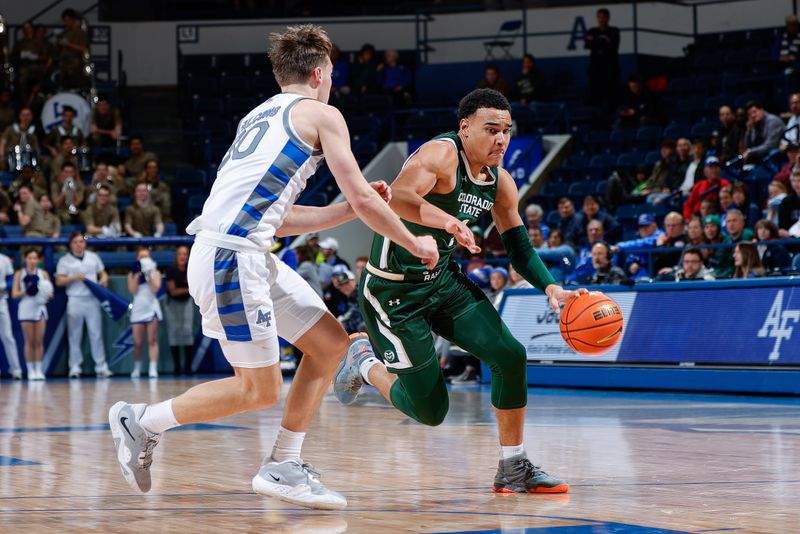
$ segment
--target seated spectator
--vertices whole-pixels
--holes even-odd
[[[652,193],[660,193],[664,187],[664,184],[668,183],[676,168],[676,142],[671,139],[665,139],[661,144],[661,157],[654,167],[652,173],[646,182],[641,182],[634,188],[633,193],[636,195],[646,196]]]
[[[745,222],[748,228],[752,228],[755,223],[761,218],[761,211],[755,204],[750,201],[748,186],[743,181],[738,181],[733,184],[731,195],[732,197],[733,206],[740,210],[745,217]]]
[[[711,198],[703,198],[700,205],[699,217],[702,219],[709,215],[715,214],[719,214],[718,204],[715,199]]]
[[[392,96],[396,106],[408,106],[411,102],[411,89],[412,83],[411,74],[405,66],[399,63],[399,53],[395,50],[387,50],[384,55],[385,61],[377,67],[376,79],[379,89],[383,92]]]
[[[697,247],[706,244],[706,241],[703,229],[702,218],[694,215],[686,225],[686,246]]]
[[[615,124],[615,128],[635,128],[641,126],[657,123],[657,114],[655,105],[652,97],[638,74],[633,74],[629,76],[626,88],[623,92],[620,105],[617,111],[617,120]]]
[[[83,182],[77,174],[75,164],[67,160],[62,166],[61,170],[54,181],[51,184],[51,191],[50,195],[56,209],[55,213],[64,224],[78,224],[77,220],[79,213],[79,209],[83,204],[85,196],[85,187]]]
[[[664,228],[665,232],[656,239],[656,247],[674,247],[682,248],[687,245],[688,239],[684,231],[684,220],[682,215],[676,212],[670,212],[665,216],[664,223]],[[659,274],[670,271],[679,263],[681,256],[681,251],[671,251],[655,254],[653,254],[654,268],[654,272]]]
[[[142,173],[139,182],[143,182],[147,184],[151,203],[160,210],[162,219],[165,223],[172,222],[171,211],[171,191],[169,185],[160,180],[160,168],[157,160],[151,159],[146,162],[144,171]]]
[[[784,238],[789,237],[800,237],[800,229],[797,224],[800,219],[800,169],[792,172],[790,183],[792,189],[781,202],[778,211],[778,223],[780,236]]]
[[[39,200],[39,203],[42,210],[43,222],[43,231],[46,237],[59,238],[61,231],[61,220],[53,212],[53,204],[48,195],[42,195]]]
[[[717,131],[718,143],[716,156],[723,164],[735,157],[743,151],[743,139],[744,131],[740,129],[736,121],[736,117],[731,107],[727,105],[722,105],[719,110],[719,119],[722,127]]]
[[[120,113],[118,109],[112,108],[108,97],[101,94],[92,114],[90,131],[91,131],[92,146],[104,148],[116,147],[121,135],[122,129],[122,125]]]
[[[606,240],[613,239],[617,237],[621,228],[615,217],[602,210],[598,198],[592,195],[588,195],[584,198],[582,212],[585,224],[584,233],[578,244],[584,246],[590,243],[587,239],[588,231],[588,223],[593,220],[597,220],[601,222]]]
[[[706,150],[705,140],[699,139],[695,139],[692,144],[691,151],[691,160],[688,164],[683,175],[683,181],[679,187],[679,189],[683,195],[689,195],[693,186],[698,182],[703,179],[703,173]]]
[[[534,227],[529,229],[528,233],[533,247],[547,267],[550,272],[557,281],[563,281],[567,275],[572,271],[575,258],[574,250],[568,245],[564,241],[563,235],[560,230],[555,228],[551,230],[548,240],[545,242],[540,228]]]
[[[374,93],[377,86],[376,80],[377,70],[377,64],[375,60],[375,47],[371,44],[365,43],[361,48],[357,56],[356,62],[351,66],[351,81],[350,85],[353,92],[357,95],[362,95],[368,93]]]
[[[746,104],[748,119],[745,137],[745,150],[742,155],[746,163],[758,163],[774,149],[778,148],[784,129],[784,122],[775,115],[766,112],[760,102],[751,101]]]
[[[315,260],[311,246],[303,244],[295,248],[298,263],[297,272],[311,287],[320,297],[323,297],[323,292],[319,277],[318,266]]]
[[[655,247],[657,240],[663,233],[658,227],[655,218],[652,214],[641,214],[638,219],[638,226],[639,238],[626,241],[622,241],[611,247],[614,253],[621,252],[625,252],[635,249],[651,248]],[[638,254],[628,254],[626,261],[626,269],[628,274],[634,279],[650,277],[650,273],[647,256]]]
[[[541,101],[546,100],[549,96],[546,77],[543,71],[537,67],[535,57],[531,54],[525,54],[522,59],[521,72],[515,82],[512,92],[512,100],[525,105],[535,101]]]
[[[597,242],[592,247],[592,261],[593,273],[586,283],[598,285],[603,284],[619,284],[628,280],[622,269],[612,263],[613,254],[610,246],[604,242]]]
[[[592,271],[592,249],[594,244],[599,242],[604,241],[604,228],[603,224],[600,220],[596,219],[588,223],[586,232],[587,236],[585,240],[587,244],[580,249],[575,260],[575,267],[572,275],[568,276],[567,280],[574,282],[580,279],[588,278],[586,273]]]
[[[111,189],[106,185],[101,184],[94,195],[95,197],[94,203],[90,204],[83,213],[83,223],[86,227],[87,234],[94,237],[119,237],[122,233],[119,211],[111,202]]]
[[[342,305],[342,311],[336,318],[342,325],[348,334],[367,331],[360,310],[357,283],[354,273],[343,265],[338,265],[332,277],[332,284],[344,297],[344,301]]]
[[[477,83],[477,88],[484,88],[493,89],[503,94],[506,98],[510,98],[511,94],[511,90],[508,83],[501,75],[497,67],[492,64],[486,64],[484,72],[484,78]]]
[[[715,278],[729,278],[733,272],[733,260],[731,247],[727,246],[723,247],[702,249],[707,264],[709,268],[713,269]],[[719,245],[730,244],[730,238],[721,231],[720,220],[719,215],[709,215],[703,219],[705,237],[708,244],[714,244]]]
[[[680,260],[681,265],[667,271],[659,275],[658,281],[704,281],[714,280],[715,278],[712,270],[705,267],[703,260],[703,255],[700,249],[695,247],[689,247],[683,252],[683,256]]]
[[[8,192],[11,197],[15,197],[19,194],[19,190],[22,185],[27,185],[37,198],[43,194],[49,193],[49,188],[47,178],[41,172],[35,171],[31,165],[25,165],[18,173],[16,179],[10,184]]]
[[[788,120],[781,139],[780,148],[786,152],[790,145],[800,145],[800,93],[794,93],[789,96],[789,113],[784,118]]]
[[[572,200],[567,197],[562,197],[558,202],[558,209],[560,217],[558,228],[561,232],[561,234],[566,240],[567,244],[576,249],[585,231],[584,217],[582,213],[576,213]]]
[[[62,146],[62,140],[66,137],[71,138],[75,146],[82,146],[84,143],[84,134],[78,126],[74,122],[76,114],[75,109],[70,106],[64,106],[62,111],[61,124],[53,127],[48,134],[43,142],[44,146],[50,153],[51,157],[55,158],[59,153],[63,153]]]
[[[756,246],[753,243],[741,242],[736,245],[733,255],[733,259],[735,268],[733,278],[742,279],[758,277],[764,275],[764,269],[759,258]]]
[[[509,274],[508,289],[530,289],[534,287],[526,280],[514,269],[513,265],[509,264],[508,272]]]
[[[129,197],[129,191],[124,178],[119,175],[116,166],[110,166],[104,162],[99,162],[96,166],[92,178],[90,189],[95,192],[102,186],[107,187],[111,194],[111,202],[114,206],[118,206],[119,197]]]
[[[18,113],[19,121],[7,127],[0,137],[0,168],[9,171],[20,170],[24,164],[34,165],[34,160],[25,160],[17,161],[13,153],[15,147],[19,146],[21,152],[31,154],[37,163],[41,155],[38,138],[38,132],[35,124],[32,110],[24,106]]]
[[[785,74],[793,74],[796,64],[800,58],[800,28],[797,17],[793,14],[787,16],[785,20],[785,28],[779,37],[777,49],[778,49],[778,61],[783,68]]]
[[[490,286],[491,292],[489,296],[495,307],[498,308],[502,299],[504,289],[506,288],[509,278],[509,274],[507,269],[503,267],[495,267],[491,269],[490,278]]]
[[[658,204],[674,196],[680,189],[684,183],[687,170],[692,161],[691,154],[691,144],[688,138],[679,138],[676,144],[676,153],[671,166],[667,167],[668,171],[659,175],[660,182],[652,183],[652,191],[647,198],[647,202],[654,205]]]
[[[52,178],[58,176],[65,163],[70,162],[77,171],[78,167],[78,163],[75,150],[75,141],[70,137],[66,136],[61,139],[60,151],[52,160],[50,164],[50,177]]]
[[[626,203],[631,202],[640,197],[641,191],[647,187],[649,173],[647,165],[643,164],[636,167],[633,177],[623,170],[615,170],[608,179],[605,196],[606,204],[609,210],[613,212],[621,205]]]
[[[124,163],[118,166],[118,173],[127,178],[131,189],[133,184],[143,172],[148,161],[153,160],[157,160],[157,156],[151,152],[145,150],[141,137],[135,136],[130,138],[130,156]]]
[[[685,202],[683,210],[684,220],[689,219],[699,210],[701,201],[704,197],[716,202],[718,198],[718,193],[712,191],[713,189],[732,185],[727,180],[721,177],[720,160],[716,157],[712,156],[705,159],[704,170],[704,179],[698,182],[692,189],[688,200]]]
[[[25,237],[47,237],[42,210],[40,205],[34,197],[33,192],[30,186],[23,184],[19,189],[19,200],[14,204],[14,209],[17,215],[17,219],[23,231]]]
[[[333,67],[331,76],[332,82],[332,91],[334,96],[346,95],[350,93],[350,88],[349,84],[350,76],[350,64],[346,57],[342,57],[341,52],[338,46],[334,44],[332,47],[330,56]]]
[[[783,200],[787,195],[788,191],[786,186],[781,182],[773,180],[768,186],[767,211],[766,218],[776,225],[779,223],[778,218],[778,213],[780,205]]]
[[[549,238],[550,228],[543,221],[543,209],[537,204],[529,204],[525,210],[525,219],[528,229],[535,227],[539,227],[545,240]]]
[[[718,194],[720,213],[721,214],[720,221],[723,231],[727,232],[725,223],[727,210],[735,208],[732,195],[732,186],[721,187]]]
[[[769,273],[773,272],[778,273],[790,266],[791,262],[791,257],[784,247],[779,243],[757,244],[758,253],[760,260],[766,272]],[[762,219],[756,223],[755,228],[758,242],[776,241],[780,239],[778,228],[772,221]]]
[[[782,183],[788,187],[791,174],[793,170],[800,162],[799,155],[800,157],[800,145],[790,144],[785,147],[785,153],[788,160],[773,177],[773,181],[778,181]]]
[[[149,199],[149,194],[146,183],[141,182],[134,188],[134,202],[125,210],[124,219],[124,226],[125,232],[130,236],[140,238],[146,236],[162,237],[164,231],[164,227],[159,209],[152,205]]]

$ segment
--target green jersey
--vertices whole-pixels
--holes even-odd
[[[458,166],[456,172],[456,183],[453,191],[445,194],[429,193],[423,197],[428,202],[463,221],[469,226],[476,222],[484,213],[491,210],[496,198],[498,183],[498,168],[488,168],[490,180],[480,181],[472,177],[460,137],[454,131],[433,137],[433,141],[448,142],[453,143],[458,153]],[[421,280],[433,280],[442,272],[442,268],[449,262],[456,245],[455,238],[445,230],[428,227],[403,220],[403,222],[413,235],[431,235],[437,242],[440,257],[437,266],[432,271],[428,271],[418,258],[405,249],[383,236],[376,234],[373,240],[370,256],[371,265],[387,273],[418,276]]]

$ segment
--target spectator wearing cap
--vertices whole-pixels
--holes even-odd
[[[800,145],[800,93],[794,93],[789,96],[789,111],[787,116],[788,120],[782,136],[780,147],[783,151],[790,145]]]
[[[337,319],[349,334],[366,331],[365,325],[360,311],[356,277],[353,272],[343,265],[337,265],[332,278],[332,284],[344,297],[340,307],[341,312],[337,317]]]
[[[658,239],[664,232],[659,229],[654,215],[650,214],[641,214],[638,219],[638,226],[639,238],[618,243],[612,247],[612,252],[626,252],[630,250],[644,248],[654,248]],[[648,257],[646,255],[632,254],[628,254],[626,261],[626,268],[629,275],[634,279],[650,277]]]
[[[791,257],[784,247],[779,243],[757,244],[757,248],[761,262],[767,273],[776,272],[780,272],[784,269],[788,268],[791,262]],[[777,225],[771,221],[763,219],[756,223],[755,229],[758,242],[767,242],[776,241],[780,239]]]
[[[549,238],[550,229],[548,225],[543,222],[544,213],[542,207],[537,204],[529,204],[525,209],[524,215],[527,227],[529,229],[533,227],[539,227],[545,240]]]
[[[723,246],[715,248],[707,248],[702,250],[708,267],[712,269],[716,278],[728,278],[733,274],[734,268],[732,250],[730,246]],[[703,220],[704,233],[708,244],[723,245],[729,245],[731,242],[729,237],[722,232],[721,228],[720,217],[715,214],[706,216]]]
[[[719,196],[717,192],[720,187],[731,186],[731,182],[721,177],[721,170],[720,161],[716,156],[711,156],[705,159],[704,168],[704,179],[694,185],[688,198],[683,207],[683,215],[685,220],[690,219],[694,213],[700,209],[701,201],[705,198],[709,198],[715,202]]]
[[[335,316],[339,316],[343,311],[343,309],[346,304],[346,297],[332,284],[336,266],[349,270],[350,266],[347,262],[338,257],[337,253],[339,245],[337,240],[332,237],[326,237],[320,241],[319,245],[323,260],[318,267],[318,272],[323,291],[323,298],[329,310]]]
[[[491,270],[490,277],[490,283],[491,293],[490,298],[493,302],[495,308],[499,308],[500,301],[502,297],[503,292],[507,285],[509,278],[509,274],[507,269],[503,267],[495,267]]]
[[[756,101],[749,101],[746,106],[748,120],[745,138],[745,149],[742,155],[746,163],[758,163],[774,149],[778,148],[784,129],[784,122],[777,116],[766,112],[762,104]]]

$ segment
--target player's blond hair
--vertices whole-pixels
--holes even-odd
[[[270,33],[271,48],[268,56],[272,63],[274,75],[279,85],[284,86],[296,83],[303,83],[307,81],[313,69],[324,65],[325,58],[330,56],[332,44],[328,35],[320,26],[308,24],[296,26],[289,26],[284,33]]]

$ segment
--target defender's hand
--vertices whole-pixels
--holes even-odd
[[[378,181],[372,182],[369,184],[381,197],[386,203],[390,203],[392,196],[391,188],[383,179]]]
[[[413,254],[421,259],[421,263],[425,264],[426,268],[430,270],[434,269],[439,259],[438,247],[435,240],[432,236],[426,235],[417,237],[417,246]]]
[[[565,303],[572,298],[582,294],[588,294],[588,290],[585,288],[581,288],[574,290],[566,290],[555,284],[551,284],[545,288],[545,293],[547,296],[552,310],[557,314],[560,310],[560,304]]]
[[[479,253],[482,249],[475,244],[473,232],[469,228],[463,221],[453,218],[445,226],[445,230],[449,233],[453,235],[458,243],[474,254]]]

